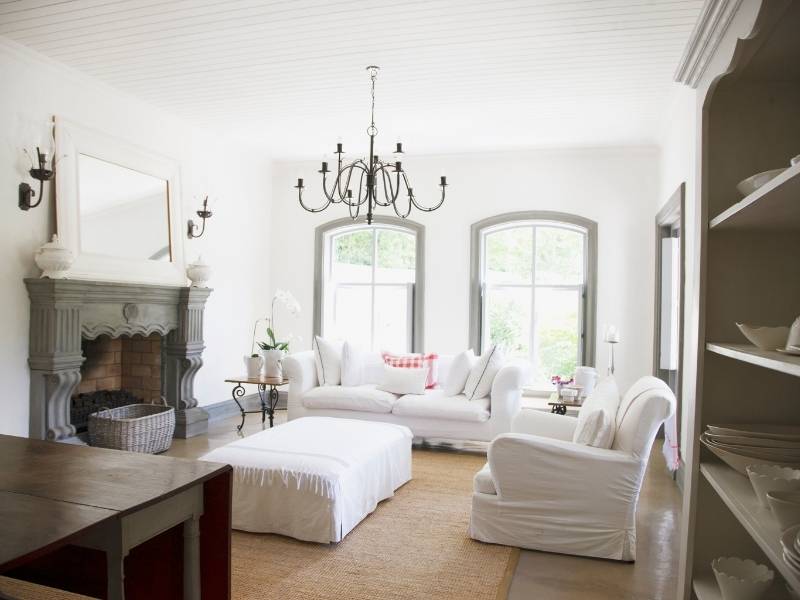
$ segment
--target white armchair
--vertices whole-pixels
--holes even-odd
[[[475,476],[470,527],[470,536],[477,540],[531,549],[628,561],[635,560],[636,527],[635,520],[637,502],[651,447],[659,427],[675,410],[675,397],[667,385],[654,377],[643,377],[624,395],[617,413],[615,438],[611,449],[601,449],[571,442],[578,418],[524,409],[514,421],[511,433],[499,435],[489,446],[487,465]]]

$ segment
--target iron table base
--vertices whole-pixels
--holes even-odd
[[[269,425],[271,429],[274,424],[274,414],[279,397],[278,386],[270,384],[261,383],[257,384],[260,403],[260,409],[256,410],[245,410],[240,400],[245,394],[245,389],[241,383],[237,383],[232,392],[232,396],[240,411],[241,415],[241,422],[237,427],[237,431],[241,431],[245,423],[246,415],[260,413],[262,417],[262,426],[265,422],[268,415],[269,419]]]

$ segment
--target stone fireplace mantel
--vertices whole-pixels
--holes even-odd
[[[164,388],[166,400],[176,411],[176,437],[190,437],[207,431],[208,413],[198,406],[193,389],[194,377],[202,365],[204,306],[212,289],[204,288],[57,279],[25,279],[31,303],[29,360],[31,381],[30,392],[30,437],[68,442],[75,440],[75,429],[70,420],[70,399],[81,378],[81,366],[84,360],[81,349],[81,340],[106,335],[111,337],[159,334],[163,336],[166,363]]]

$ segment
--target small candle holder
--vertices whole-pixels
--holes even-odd
[[[36,148],[37,162],[29,171],[30,176],[40,182],[40,186],[38,199],[34,204],[31,199],[36,197],[36,193],[27,182],[23,182],[19,184],[19,194],[18,205],[20,209],[25,211],[38,206],[42,202],[43,196],[43,183],[52,179],[54,175],[52,160],[50,158],[50,165],[48,168],[48,153],[42,152],[39,147]]]
[[[204,233],[206,220],[211,218],[213,214],[208,208],[208,196],[205,196],[202,209],[195,212],[202,220],[202,225],[198,234],[197,232],[198,226],[190,218],[187,223],[187,234],[189,239],[200,238]]]

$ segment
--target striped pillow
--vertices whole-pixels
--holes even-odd
[[[382,352],[382,356],[385,364],[392,367],[405,368],[419,368],[428,367],[428,373],[426,383],[426,389],[433,389],[438,387],[438,354],[433,353],[425,354],[411,354],[397,355],[386,352]]]

